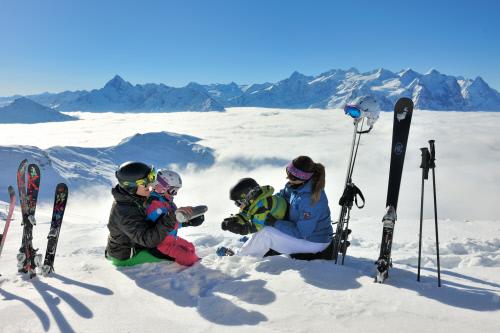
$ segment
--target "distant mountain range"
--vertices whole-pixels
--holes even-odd
[[[462,111],[500,111],[500,93],[491,87],[480,77],[469,79],[442,74],[436,70],[421,74],[410,69],[394,72],[384,69],[361,73],[355,67],[347,70],[336,69],[314,76],[308,76],[295,72],[288,78],[275,83],[240,85],[233,82],[226,84],[214,84],[204,85],[193,83],[181,88],[175,88],[160,84],[132,85],[117,75],[102,88],[90,91],[67,91],[55,94],[45,93],[27,97],[43,105],[52,107],[60,111],[123,112],[163,112],[186,111],[223,111],[225,107],[244,107],[248,106],[278,108],[340,108],[360,96],[369,94],[378,97],[383,110],[392,110],[395,101],[402,96],[412,98],[417,109],[447,111],[451,110]],[[0,98],[0,104],[6,104],[18,96]]]

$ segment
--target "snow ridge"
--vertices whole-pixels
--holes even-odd
[[[100,148],[92,148],[65,146],[56,146],[45,150],[32,146],[0,146],[0,161],[3,161],[0,182],[1,187],[16,183],[15,176],[19,161],[25,158],[40,166],[44,184],[41,188],[40,196],[51,198],[53,189],[58,182],[65,182],[73,189],[85,189],[92,185],[113,186],[115,179],[114,173],[118,165],[129,160],[136,160],[151,164],[158,168],[174,167],[179,168],[205,168],[211,166],[215,161],[213,149],[195,143],[201,139],[192,136],[166,132],[156,132],[158,133],[137,134],[123,140],[115,146]]]
[[[54,109],[42,105],[24,97],[16,98],[11,104],[0,108],[0,123],[5,124],[21,123],[28,124],[47,122],[56,122],[77,120],[78,118],[60,113]]]

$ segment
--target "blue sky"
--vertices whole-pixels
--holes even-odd
[[[396,71],[407,67],[423,73],[434,67],[445,74],[472,77],[481,76],[493,87],[500,91],[500,1],[444,1],[311,1],[242,0],[156,1],[34,0],[28,1],[0,0],[0,96],[69,90],[100,88],[117,73],[132,83],[160,82],[173,86],[183,86],[192,81],[200,83],[254,83],[279,80],[287,77],[295,70],[312,76],[330,69],[355,67],[364,72],[381,67]]]

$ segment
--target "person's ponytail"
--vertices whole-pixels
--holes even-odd
[[[325,188],[325,170],[324,166],[320,163],[315,163],[314,166],[314,174],[312,178],[312,203],[315,204],[319,201],[321,194],[322,190]]]

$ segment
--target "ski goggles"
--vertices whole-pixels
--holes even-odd
[[[297,168],[293,165],[293,162],[291,162],[287,165],[286,169],[287,177],[289,180],[296,181],[305,181],[309,180],[313,176],[314,172],[306,172],[301,170]]]
[[[152,167],[150,172],[145,178],[134,181],[137,186],[146,186],[155,182],[156,178],[156,172],[154,168]]]
[[[158,182],[154,186],[155,193],[156,192],[160,194],[164,194],[166,193],[172,196],[173,196],[177,195],[178,191],[179,191],[180,187],[169,186],[165,186]]]
[[[355,105],[349,105],[349,104],[344,107],[344,113],[350,116],[355,119],[357,119],[361,117],[362,112],[359,106]]]
[[[240,199],[238,200],[234,200],[234,202],[237,207],[241,207],[242,205],[246,204],[246,201],[244,199]]]
[[[173,196],[177,195],[178,191],[181,188],[177,187],[170,187],[167,189],[167,193]]]

